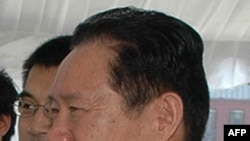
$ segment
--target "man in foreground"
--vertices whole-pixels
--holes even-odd
[[[107,10],[91,17],[79,25],[75,30],[72,40],[73,51],[66,58],[61,65],[57,75],[50,95],[51,103],[51,111],[50,116],[53,120],[53,125],[48,134],[48,141],[201,141],[204,132],[209,110],[209,98],[207,82],[205,76],[202,60],[203,52],[203,45],[202,40],[198,33],[187,24],[180,20],[156,11],[152,11],[128,7]]]

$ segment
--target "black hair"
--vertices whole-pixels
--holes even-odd
[[[129,111],[142,111],[144,107],[165,92],[172,91],[177,92],[182,99],[184,110],[184,120],[186,141],[201,141],[204,133],[209,111],[209,94],[207,82],[203,65],[203,43],[202,39],[196,30],[183,21],[174,17],[157,11],[140,9],[133,7],[114,8],[113,9],[100,13],[89,18],[78,26],[74,32],[72,40],[72,47],[83,47],[78,45],[95,41],[103,41],[109,39],[117,40],[117,45],[110,47],[118,55],[109,62],[110,68],[110,86],[123,97],[126,102]]]
[[[69,54],[70,50],[71,36],[69,35],[65,35],[63,36],[59,36],[55,38],[49,40],[44,43],[40,46],[24,61],[23,68],[23,73],[22,71],[23,77],[23,88],[25,85],[30,71],[34,65],[39,65],[47,67],[58,66],[67,55]]]
[[[0,70],[0,116],[5,115],[10,115],[11,119],[11,125],[8,131],[3,137],[3,141],[10,141],[11,137],[14,133],[15,131],[14,126],[15,128],[16,118],[16,114],[14,113],[13,106],[15,100],[17,96],[17,92],[16,87],[10,76],[4,71],[6,70]]]

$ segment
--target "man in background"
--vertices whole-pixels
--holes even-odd
[[[20,94],[16,104],[17,109],[16,114],[20,116],[19,121],[19,137],[20,141],[40,141],[45,140],[46,135],[49,128],[51,127],[52,123],[51,119],[48,118],[47,115],[49,111],[48,104],[48,95],[56,74],[59,66],[62,61],[65,57],[70,51],[70,44],[71,36],[64,35],[66,36],[60,36],[47,41],[40,46],[24,61],[23,68],[23,90]]]
[[[17,92],[14,84],[12,80],[8,74],[2,69],[0,71],[0,141],[10,141],[11,137],[14,133],[14,128],[16,121],[16,116],[13,109],[13,104],[17,96]]]

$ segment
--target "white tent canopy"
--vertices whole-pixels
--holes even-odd
[[[204,40],[205,46],[204,63],[209,84],[210,89],[224,89],[233,87],[250,82],[250,72],[249,68],[250,62],[250,16],[250,0],[107,0],[103,1],[99,0],[0,0],[0,65],[6,68],[20,87],[21,83],[21,68],[23,61],[31,51],[32,51],[39,45],[48,39],[55,36],[65,34],[71,34],[73,30],[78,24],[89,16],[98,12],[115,7],[134,6],[149,9],[158,10],[182,19],[193,26],[202,36]]]

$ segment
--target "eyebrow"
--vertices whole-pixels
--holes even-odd
[[[69,101],[70,100],[74,99],[78,99],[80,98],[76,95],[79,95],[79,93],[73,93],[70,95],[65,95],[61,96],[61,98],[60,99]],[[58,102],[57,98],[50,94],[48,97],[49,100],[52,101]]]
[[[19,95],[20,98],[27,97],[31,97],[29,98],[35,99],[33,95],[29,92],[25,90],[23,90]]]

